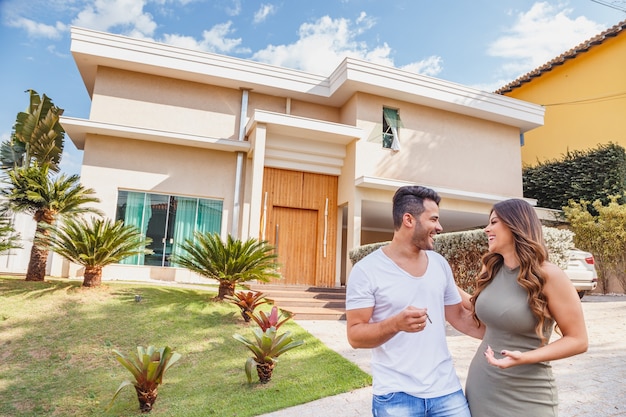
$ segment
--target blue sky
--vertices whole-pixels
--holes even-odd
[[[0,139],[8,139],[17,114],[28,106],[27,88],[48,96],[71,117],[88,118],[90,100],[70,52],[69,28],[75,26],[140,38],[303,70],[321,75],[328,75],[346,55],[388,65],[489,91],[493,91],[626,18],[626,0],[574,0],[545,2],[518,0],[334,0],[281,0],[277,1],[209,0],[0,0],[0,56],[2,60],[0,83]],[[61,167],[68,174],[79,174],[82,155],[67,136]]]

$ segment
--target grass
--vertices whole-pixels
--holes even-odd
[[[278,332],[291,331],[296,339],[305,341],[304,345],[291,350],[280,356],[269,384],[247,383],[244,366],[251,353],[231,336],[236,332],[251,338],[251,325],[243,321],[237,307],[228,303],[211,301],[216,292],[190,289],[137,284],[105,283],[101,288],[83,289],[80,282],[52,279],[42,283],[25,282],[22,278],[0,276],[0,415],[17,417],[36,416],[142,416],[133,387],[124,388],[108,411],[107,406],[120,383],[132,377],[115,359],[112,348],[127,354],[135,350],[137,345],[170,346],[183,357],[165,375],[151,416],[255,416],[372,384],[370,376],[329,348],[292,321],[281,327]],[[136,294],[142,297],[140,302],[135,301]],[[259,308],[264,311],[270,308],[264,305]]]

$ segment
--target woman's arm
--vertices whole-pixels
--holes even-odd
[[[544,286],[544,292],[548,301],[548,308],[563,336],[542,347],[527,352],[511,351],[502,351],[503,358],[497,360],[490,348],[485,354],[489,363],[502,368],[507,368],[512,366],[556,360],[576,355],[588,351],[588,337],[581,302],[567,275],[556,265],[549,263],[544,263],[543,271],[546,277],[546,282]]]

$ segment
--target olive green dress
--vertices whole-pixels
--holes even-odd
[[[486,326],[486,333],[470,365],[466,385],[466,393],[472,417],[554,417],[558,415],[558,406],[557,389],[550,364],[546,362],[519,366],[503,369],[489,365],[484,355],[487,346],[491,346],[498,358],[502,350],[518,350],[522,352],[534,349],[541,345],[534,328],[536,321],[528,305],[526,291],[517,282],[518,268],[511,270],[504,265],[491,282],[481,293],[476,302],[476,314]],[[552,326],[545,336],[550,337]]]

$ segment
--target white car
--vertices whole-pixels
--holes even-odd
[[[569,261],[565,271],[577,291],[581,300],[586,292],[594,290],[597,286],[597,272],[595,268],[595,261],[593,256],[591,253],[575,249],[569,250]]]

